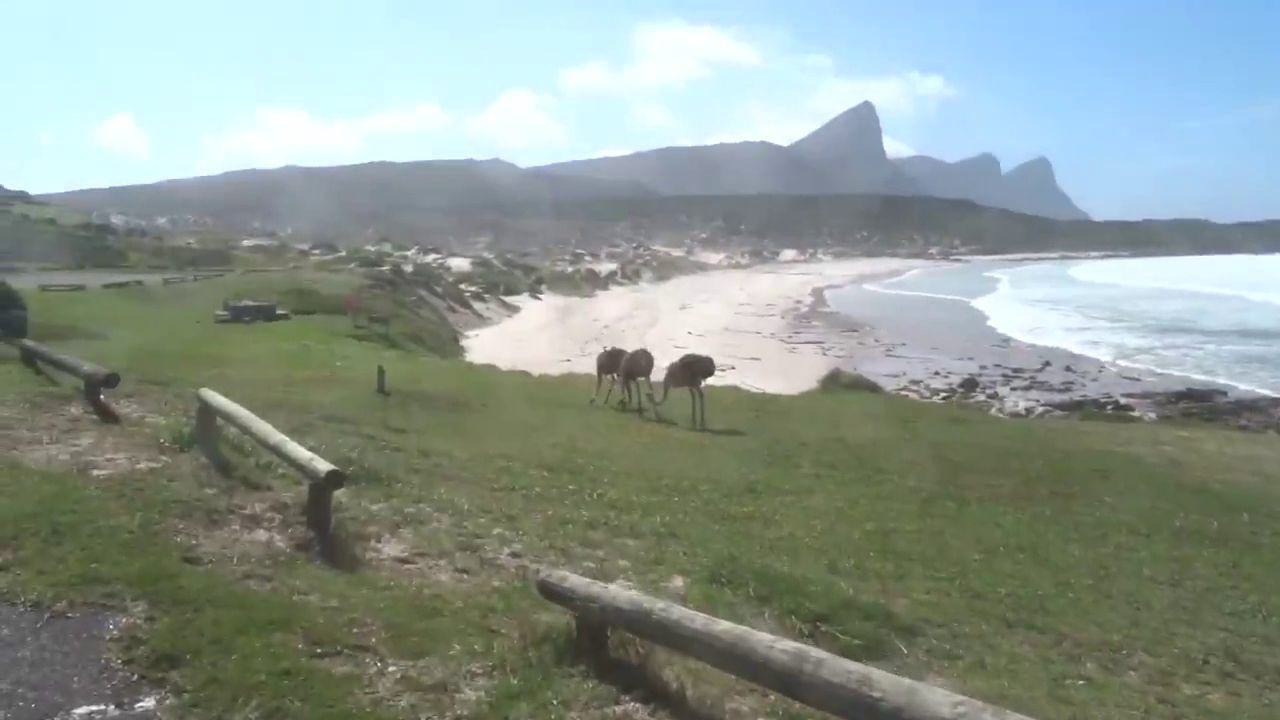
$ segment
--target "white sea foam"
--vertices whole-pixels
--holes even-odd
[[[1080,263],[1070,268],[1069,273],[1073,278],[1085,282],[1238,297],[1254,301],[1280,305],[1280,254],[1264,255],[1230,255],[1111,259]]]
[[[970,298],[954,295],[916,290],[904,289],[896,286],[898,282],[912,279],[925,268],[917,268],[895,277],[883,281],[864,284],[862,287],[877,292],[893,294],[928,297],[964,302],[970,302]]]
[[[1003,334],[1027,343],[1057,347],[1115,364],[1177,374],[1270,395],[1280,394],[1280,316],[1259,279],[1280,269],[1274,256],[1220,256],[1199,258],[1154,258],[1094,261],[1083,263],[1045,263],[988,271],[985,275],[998,281],[996,289],[970,302],[987,316],[988,324]]]

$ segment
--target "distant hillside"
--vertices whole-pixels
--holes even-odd
[[[79,267],[99,267],[116,265],[126,262],[127,254],[121,247],[118,231],[111,226],[86,222],[74,225],[61,224],[53,217],[34,217],[28,213],[30,206],[0,203],[0,265],[35,263]]]
[[[344,245],[362,244],[383,235],[401,243],[463,247],[479,244],[512,251],[556,244],[596,247],[620,241],[681,245],[688,241],[783,247],[836,247],[863,253],[921,253],[934,249],[989,253],[1064,250],[1184,253],[1280,251],[1280,221],[1226,224],[1195,220],[1107,221],[1059,220],[990,207],[966,200],[895,195],[732,194],[713,196],[656,196],[637,184],[613,179],[587,179],[522,169],[496,160],[400,164],[384,163],[335,168],[284,168],[48,196],[85,209],[109,210],[139,217],[178,219],[182,216],[214,217],[222,226],[243,231],[293,230],[299,240],[330,238]],[[1000,176],[995,158],[982,156],[946,167],[919,168],[931,159],[906,158],[897,172],[934,176],[938,193],[948,193],[977,177],[1003,177],[1041,173],[1035,160]],[[849,177],[845,181],[854,185],[866,178]]]
[[[157,226],[178,228],[205,224],[242,232],[274,231],[349,241],[370,233],[414,236],[435,225],[435,218],[444,212],[476,217],[512,204],[534,206],[601,197],[651,194],[637,182],[583,178],[526,170],[501,160],[459,160],[403,163],[379,162],[348,166],[309,168],[293,166],[268,170],[249,170],[141,185],[75,191],[42,196],[43,200],[105,215],[119,214]]]
[[[1088,218],[1058,186],[1050,161],[1040,157],[1002,173],[999,162],[989,153],[951,164],[925,155],[894,160],[886,156],[880,122],[873,104],[865,102],[837,116],[807,136],[786,147],[762,141],[658,149],[621,156],[558,163],[539,168],[549,172],[622,181],[633,179],[665,195],[784,194],[834,194],[857,193],[912,195],[967,199],[984,205],[1058,219],[1084,219]]]
[[[4,186],[0,184],[0,207],[11,203],[29,200],[31,196],[26,192],[8,189]]]

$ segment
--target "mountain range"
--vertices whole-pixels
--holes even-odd
[[[988,153],[952,163],[925,156],[887,158],[880,121],[873,105],[865,101],[833,118],[815,131],[786,147],[766,142],[745,142],[689,147],[671,147],[619,156],[564,162],[539,168],[557,174],[637,181],[663,195],[796,194],[861,194],[916,195],[972,200],[978,204],[1057,219],[1088,219],[1058,185],[1050,162],[1041,156],[1003,173],[998,159]]]
[[[983,155],[953,163],[922,156],[890,160],[885,154],[879,118],[870,102],[849,109],[790,146],[755,141],[664,149],[524,169],[501,160],[450,160],[248,170],[147,184],[72,191],[41,196],[43,200],[105,215],[121,215],[150,224],[177,228],[186,223],[243,232],[271,230],[339,239],[362,234],[419,234],[439,226],[440,217],[511,215],[513,207],[544,216],[556,205],[600,198],[640,198],[656,196],[797,195],[875,194],[967,199],[983,205],[1058,219],[1088,218],[1058,186],[1050,163],[1041,157],[1004,172],[993,155]]]

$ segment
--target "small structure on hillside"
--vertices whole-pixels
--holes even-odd
[[[268,322],[291,319],[292,315],[288,310],[278,308],[277,303],[248,300],[232,301],[223,301],[222,310],[214,312],[214,320],[218,323],[239,323]]]

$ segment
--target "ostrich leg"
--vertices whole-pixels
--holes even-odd
[[[661,421],[662,419],[658,409],[658,405],[655,398],[655,394],[650,379],[645,378],[645,383],[650,404],[655,420]]]
[[[603,404],[606,406],[608,405],[609,399],[614,389],[616,383],[617,377],[615,376],[610,376],[610,381]],[[597,391],[598,394],[598,388]]]
[[[701,387],[698,387],[696,391],[698,396],[700,408],[700,430],[706,430],[705,409],[705,396]]]

